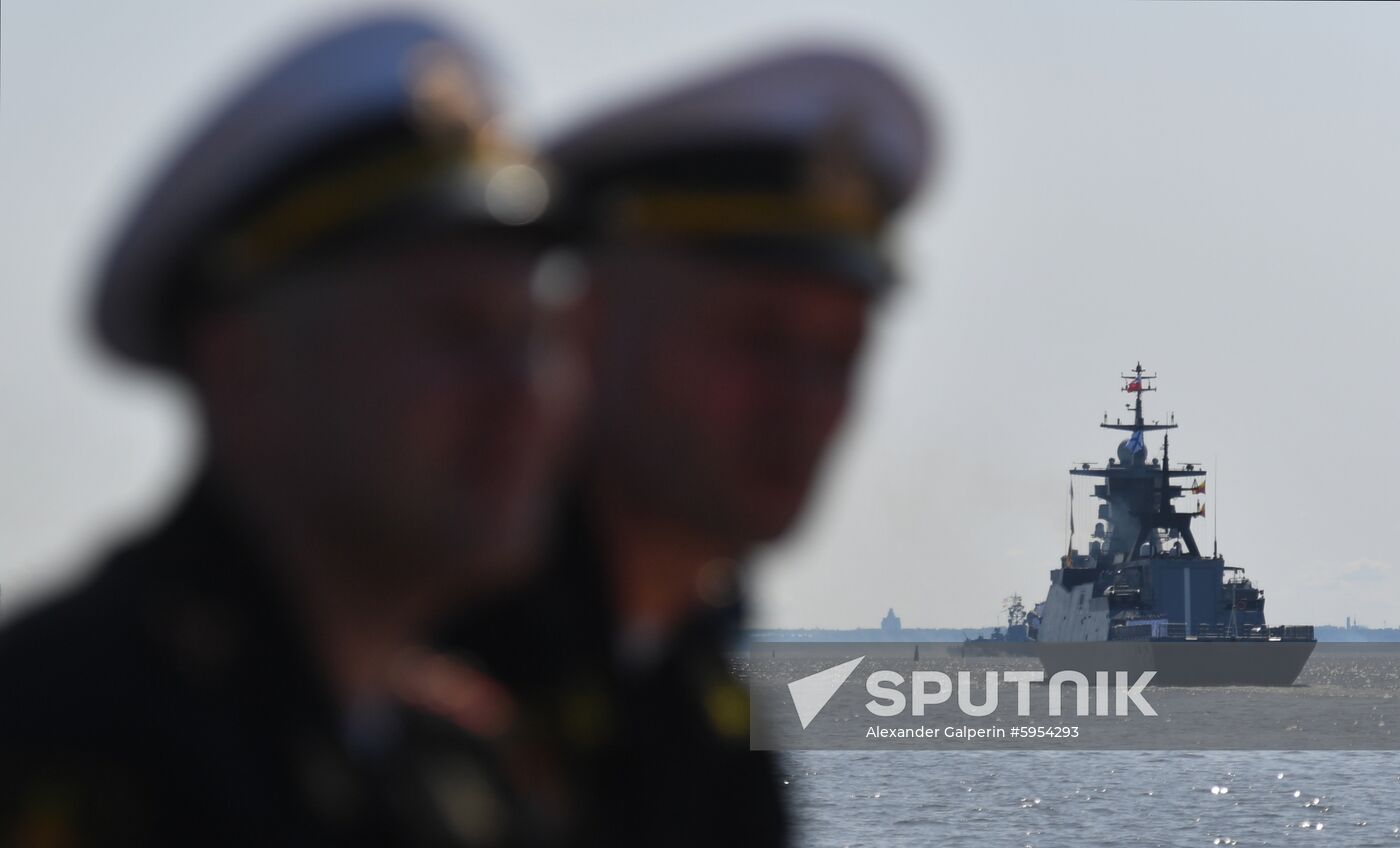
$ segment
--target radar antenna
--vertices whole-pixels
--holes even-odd
[[[1121,390],[1135,394],[1135,403],[1128,408],[1135,410],[1133,424],[1124,424],[1119,421],[1109,425],[1105,419],[1100,428],[1137,432],[1173,429],[1176,425],[1173,416],[1170,423],[1165,424],[1157,423],[1148,424],[1144,421],[1141,395],[1145,392],[1153,392],[1157,389],[1146,382],[1158,378],[1155,373],[1148,374],[1139,361],[1130,374],[1120,374],[1120,378],[1128,381]]]

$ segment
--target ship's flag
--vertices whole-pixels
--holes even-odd
[[[1065,568],[1072,567],[1073,538],[1074,533],[1073,494],[1073,477],[1070,478],[1069,493],[1070,498],[1069,505],[1069,538],[1067,544],[1067,552],[1065,556],[1062,560]]]
[[[1128,392],[1134,392],[1141,391],[1142,387],[1141,380],[1135,379],[1128,383],[1124,390]]]
[[[1073,538],[1074,530],[1073,496],[1073,479],[1071,476],[1070,485],[1070,521],[1069,521],[1071,540],[1071,547]]]
[[[1203,502],[1199,504],[1197,512],[1194,514],[1197,516],[1204,517],[1206,514],[1206,510],[1205,503]]]
[[[1132,453],[1136,453],[1140,451],[1145,451],[1145,447],[1143,431],[1134,431],[1128,442],[1127,446]]]
[[[1206,490],[1206,486],[1204,481],[1198,481],[1200,480],[1194,482],[1189,491],[1193,494],[1204,494]]]

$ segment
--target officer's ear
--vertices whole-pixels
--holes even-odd
[[[260,304],[238,306],[209,312],[192,319],[188,324],[184,339],[184,372],[207,422],[218,422],[222,432],[208,434],[222,441],[230,438],[242,440],[257,432],[276,429],[278,387],[295,382],[297,376],[289,372],[302,360],[286,339],[293,334],[288,317]]]
[[[345,300],[345,287],[333,288],[326,284],[335,280],[336,268],[317,264],[235,280],[226,287],[232,291],[188,312],[184,321],[183,354],[186,374],[198,392],[217,391],[222,395],[247,395],[292,374],[305,360],[304,354],[323,335],[323,323]]]
[[[186,370],[191,383],[201,398],[221,398],[254,381],[257,368],[254,361],[261,358],[258,354],[258,337],[265,334],[256,332],[246,310],[234,310],[200,316],[188,329],[185,335],[184,353]]]

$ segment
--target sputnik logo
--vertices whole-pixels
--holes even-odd
[[[935,670],[920,670],[912,672],[910,696],[900,689],[906,682],[905,675],[891,670],[877,670],[866,678],[866,691],[874,698],[864,705],[869,714],[882,717],[896,717],[912,707],[913,716],[925,716],[925,707],[949,702],[955,693],[957,706],[965,715],[977,717],[991,715],[997,710],[999,701],[998,689],[1002,682],[1016,685],[1017,716],[1030,716],[1031,683],[1047,683],[1049,715],[1058,717],[1063,713],[1064,684],[1074,684],[1076,713],[1080,716],[1090,715],[1090,681],[1084,673],[1073,670],[1059,670],[1046,682],[1044,672],[1019,670],[986,671],[982,704],[973,703],[972,673],[965,670],[956,672],[956,681],[947,673]],[[861,656],[789,683],[788,687],[803,730],[807,728],[866,657]],[[1155,671],[1142,672],[1130,686],[1127,671],[1117,671],[1113,693],[1117,705],[1110,710],[1110,671],[1096,671],[1094,688],[1096,704],[1092,714],[1125,716],[1133,706],[1144,716],[1157,716],[1156,711],[1143,695],[1143,690],[1155,675]]]
[[[805,730],[859,665],[866,658],[862,656],[789,683],[788,687],[802,727]]]

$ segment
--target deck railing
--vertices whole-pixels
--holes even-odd
[[[1110,639],[1142,641],[1157,639],[1175,640],[1192,639],[1199,641],[1315,641],[1314,627],[1310,625],[1233,627],[1201,624],[1191,628],[1189,633],[1185,624],[1171,623],[1166,626],[1164,634],[1161,625],[1157,626],[1157,636],[1152,635],[1153,627],[1147,624],[1130,624],[1114,627],[1110,632]]]

